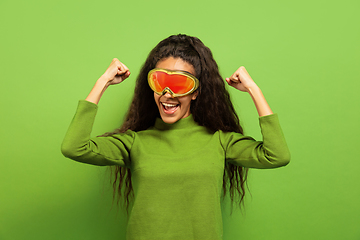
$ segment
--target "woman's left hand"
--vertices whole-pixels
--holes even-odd
[[[245,67],[241,66],[230,78],[226,78],[227,83],[231,86],[241,91],[248,92],[252,98],[257,109],[258,113],[260,117],[262,116],[269,115],[273,113],[270,108],[266,100],[261,91],[246,70]]]
[[[245,92],[249,92],[251,88],[257,87],[256,83],[254,82],[249,74],[245,68],[245,67],[242,66],[234,72],[229,78],[226,78],[227,83],[231,86],[241,91]]]

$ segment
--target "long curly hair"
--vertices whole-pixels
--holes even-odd
[[[179,58],[191,64],[195,70],[195,75],[199,80],[198,97],[191,102],[190,110],[195,122],[215,132],[219,130],[227,132],[233,132],[244,133],[239,120],[231,101],[230,96],[225,86],[225,82],[219,72],[218,66],[213,57],[211,50],[202,43],[202,41],[195,37],[180,34],[178,35],[173,35],[161,41],[149,54],[137,78],[136,85],[132,102],[122,127],[107,135],[124,132],[129,129],[135,131],[145,130],[154,125],[156,118],[160,117],[159,112],[154,100],[154,94],[147,82],[147,75],[150,70],[154,68],[159,61],[168,57]],[[226,163],[223,178],[223,197],[228,191],[232,204],[235,202],[240,205],[243,201],[245,193],[245,184],[248,172],[246,168]],[[122,199],[127,211],[133,197],[133,190],[131,180],[131,173],[130,169],[117,166],[112,166],[114,197],[118,196],[117,200]]]

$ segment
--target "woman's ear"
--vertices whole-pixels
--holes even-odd
[[[198,95],[198,91],[197,90],[192,94],[192,98],[190,99],[195,100],[196,99]]]

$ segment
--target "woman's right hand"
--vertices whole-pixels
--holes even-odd
[[[116,58],[114,58],[109,66],[105,72],[102,77],[106,79],[109,85],[119,84],[120,83],[130,76],[131,73],[130,72],[128,68],[121,62]]]
[[[101,97],[109,85],[112,85],[120,83],[124,80],[129,77],[130,73],[129,69],[122,63],[116,58],[114,58],[111,63],[107,70],[105,72],[98,80],[95,84],[93,88],[86,99],[88,101],[93,103],[98,104],[99,101]]]

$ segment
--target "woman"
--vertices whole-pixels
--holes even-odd
[[[118,192],[128,207],[131,201],[132,207],[127,228],[127,239],[222,239],[222,221],[220,198],[228,191],[232,200],[240,203],[244,196],[244,183],[246,179],[247,168],[273,168],[283,166],[289,162],[290,156],[276,114],[273,114],[260,90],[242,66],[225,81],[231,86],[241,91],[248,92],[252,98],[259,114],[263,139],[261,143],[244,135],[223,80],[210,50],[197,38],[184,35],[174,35],[160,42],[150,53],[138,77],[133,100],[123,126],[119,129],[100,137],[90,138],[91,130],[100,98],[109,85],[119,84],[131,75],[129,69],[117,59],[114,59],[106,71],[99,79],[85,101],[80,101],[77,111],[63,142],[62,151],[65,156],[80,162],[96,165],[116,165],[114,186],[118,183]]]

